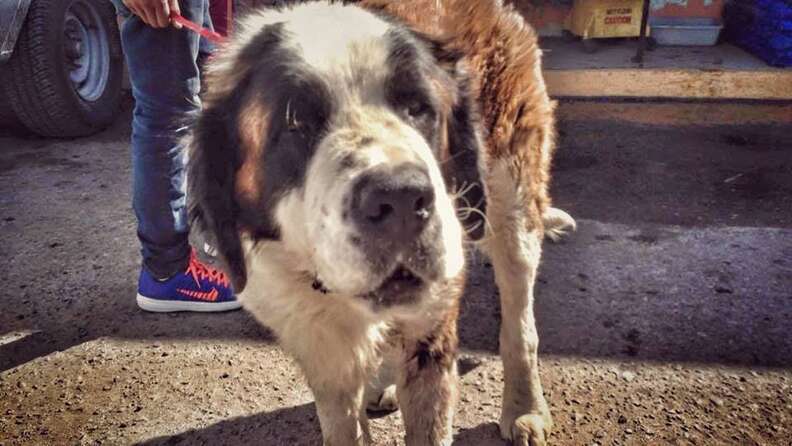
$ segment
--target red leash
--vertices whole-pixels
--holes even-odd
[[[221,44],[225,42],[226,38],[217,32],[207,29],[191,21],[176,13],[171,13],[170,19],[174,22],[180,24],[186,28],[204,37],[213,43],[217,44]]]

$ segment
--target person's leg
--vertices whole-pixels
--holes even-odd
[[[156,29],[148,26],[139,18],[128,13],[119,0],[114,0],[121,14],[126,17],[121,29],[121,36],[135,101],[132,130],[133,204],[138,223],[137,233],[140,241],[143,264],[138,289],[137,303],[141,308],[152,311],[221,311],[240,308],[224,275],[201,263],[191,251],[188,239],[189,229],[186,210],[185,183],[185,152],[180,142],[187,130],[185,124],[188,115],[200,111],[200,79],[197,63],[200,36],[185,29],[168,28]],[[208,9],[208,0],[180,0],[181,15],[200,24]]]
[[[184,136],[185,128],[182,123],[187,115],[198,110],[200,106],[199,98],[200,80],[196,62],[199,45],[199,36],[184,29],[167,28],[157,29],[148,26],[133,14],[122,25],[121,35],[135,101],[132,135],[133,184],[133,205],[138,222],[138,236],[141,242],[144,267],[157,278],[166,278],[185,270],[189,259],[188,226],[185,209],[184,174],[184,153],[179,141]],[[190,20],[202,22],[208,0],[181,0],[181,15]]]
[[[199,57],[207,57],[213,53],[215,49],[215,45],[207,39],[201,36],[199,46]],[[202,21],[202,26],[207,29],[211,30],[215,30],[210,12],[211,8],[207,7],[204,14]]]

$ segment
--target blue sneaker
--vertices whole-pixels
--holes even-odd
[[[191,254],[187,270],[164,281],[158,280],[143,267],[140,275],[138,287],[137,304],[143,310],[153,312],[174,312],[179,311],[216,312],[240,309],[241,305],[234,294],[228,278],[224,273],[201,262],[194,251]]]

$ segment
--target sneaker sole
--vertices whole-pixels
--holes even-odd
[[[178,301],[155,299],[138,294],[136,295],[137,304],[142,310],[150,312],[222,312],[240,309],[242,304],[238,301],[214,302],[200,302]]]

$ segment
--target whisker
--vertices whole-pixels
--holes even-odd
[[[450,156],[444,160],[439,163],[440,165],[444,165],[449,162],[453,160],[458,157],[462,156],[465,154],[462,152],[460,152]]]
[[[482,221],[477,221],[475,224],[469,227],[466,227],[465,230],[466,233],[470,233],[478,229],[483,223]]]
[[[485,213],[478,209],[473,207],[465,207],[458,209],[468,213],[465,215],[476,214],[481,216],[482,220],[477,222],[472,226],[468,228],[465,228],[465,234],[469,233],[477,229],[482,222],[486,227],[491,234],[492,230],[492,227]]]
[[[470,203],[465,197],[461,197],[459,200],[464,202],[464,206],[460,206],[457,210],[457,216],[464,220],[468,218],[472,212],[471,209],[475,208]]]
[[[462,187],[459,192],[459,195],[462,196],[466,195],[469,192],[475,188],[478,187],[478,183],[473,183],[467,184],[463,183]]]
[[[452,198],[456,199],[458,196],[462,195],[461,191],[465,188],[467,183],[466,182],[461,185],[462,186],[456,186],[455,184],[455,189],[450,191],[449,194]]]

